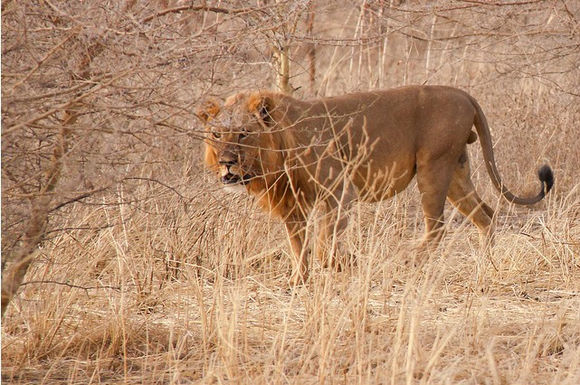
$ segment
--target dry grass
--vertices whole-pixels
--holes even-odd
[[[357,2],[345,2],[350,6],[322,9],[316,14],[318,77],[312,94],[337,94],[347,91],[425,82],[455,85],[470,91],[480,101],[492,127],[499,166],[506,183],[516,194],[539,188],[532,170],[547,160],[555,170],[556,187],[543,202],[532,208],[512,207],[498,199],[483,168],[479,144],[470,146],[476,189],[498,211],[496,243],[488,255],[481,250],[478,231],[449,206],[446,212],[448,235],[420,269],[409,264],[424,227],[416,186],[379,205],[356,205],[344,241],[358,263],[346,272],[334,272],[313,261],[311,282],[303,287],[289,289],[290,260],[282,225],[260,213],[252,198],[225,194],[200,164],[200,144],[196,136],[163,131],[151,121],[195,131],[190,108],[202,92],[218,95],[250,85],[267,86],[253,68],[263,59],[245,45],[228,57],[222,50],[212,69],[231,68],[208,81],[203,63],[186,70],[178,66],[151,72],[134,68],[120,88],[107,88],[84,107],[90,110],[74,128],[70,153],[63,160],[62,198],[71,200],[72,188],[88,178],[95,189],[114,179],[117,183],[102,193],[72,203],[51,214],[50,225],[20,289],[2,321],[2,382],[17,384],[184,384],[188,383],[309,384],[576,384],[580,382],[580,153],[575,141],[579,134],[578,7],[562,2],[531,2],[523,7],[473,7],[471,2],[442,2],[437,19],[429,8],[395,3],[391,12],[364,19]],[[8,49],[3,56],[3,174],[3,264],[15,227],[6,226],[22,211],[22,195],[10,195],[13,180],[5,174],[19,158],[10,157],[20,138],[11,129],[30,117],[12,102],[50,87],[34,77],[46,70],[43,62],[15,77],[11,72],[21,58]],[[206,44],[193,32],[178,41],[186,20],[167,19],[167,25],[142,32],[165,50],[166,57],[181,57],[181,46]],[[300,57],[303,48],[297,38],[291,83],[299,96],[308,96],[309,69]],[[126,110],[110,107],[132,92],[139,101]],[[55,27],[53,40],[38,40],[45,51],[64,38]],[[379,32],[386,34],[372,45],[360,43]],[[52,127],[42,120],[27,135]],[[145,106],[147,96],[168,102]],[[14,20],[3,12],[3,30]],[[103,70],[114,72],[115,62],[109,59]],[[118,55],[119,66],[136,58]],[[341,44],[328,40],[329,36],[345,39]],[[146,7],[135,21],[151,14]],[[126,132],[140,140],[132,142],[123,136]],[[194,83],[184,88],[179,76]],[[233,38],[217,34],[216,42]],[[124,132],[110,131],[109,127],[123,127]],[[78,162],[82,150],[90,155]],[[32,26],[36,9],[27,20]],[[410,39],[411,32],[425,39]],[[39,27],[30,34],[47,32]],[[152,91],[144,87],[159,82]]]
[[[199,202],[211,202],[206,208],[194,201],[187,210],[171,211],[178,201],[155,199],[142,207],[99,208],[84,214],[81,224],[103,215],[122,224],[96,233],[74,232],[55,237],[40,250],[25,287],[5,319],[3,329],[3,380],[12,383],[46,382],[51,383],[263,383],[577,383],[580,373],[580,298],[578,199],[565,201],[554,193],[540,210],[517,210],[516,221],[502,213],[496,244],[489,257],[480,251],[477,230],[453,214],[447,239],[421,270],[408,266],[415,238],[423,231],[414,191],[376,207],[357,205],[347,236],[348,248],[360,259],[350,272],[337,273],[315,266],[311,284],[294,290],[287,289],[290,266],[283,234],[242,197],[222,207],[220,191],[199,198]],[[199,244],[200,232],[206,241]]]

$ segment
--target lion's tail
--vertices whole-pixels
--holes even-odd
[[[481,108],[475,99],[470,96],[471,101],[476,109],[476,113],[474,123],[480,142],[482,149],[486,167],[491,180],[496,189],[501,193],[504,198],[511,202],[522,205],[531,205],[543,199],[553,186],[554,180],[552,169],[547,165],[542,166],[538,171],[538,176],[541,183],[541,189],[537,196],[525,198],[517,197],[504,186],[501,180],[494,157],[493,148],[489,127],[485,116]]]

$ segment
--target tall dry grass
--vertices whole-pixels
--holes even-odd
[[[545,209],[500,215],[496,244],[489,256],[480,250],[478,232],[450,210],[450,230],[444,242],[420,270],[407,263],[423,224],[413,190],[377,207],[364,205],[355,207],[353,223],[345,235],[349,250],[359,258],[352,270],[336,273],[315,265],[310,285],[289,290],[290,260],[281,227],[259,214],[245,198],[235,197],[224,206],[218,198],[200,197],[191,210],[170,211],[180,203],[168,196],[164,200],[154,199],[143,208],[98,208],[80,218],[84,224],[102,215],[120,224],[94,234],[75,232],[57,237],[41,249],[24,288],[3,323],[3,377],[5,382],[88,383],[187,383],[191,382],[278,383],[564,383],[577,383],[580,359],[578,324],[578,222],[578,199],[565,201],[549,197]]]
[[[152,13],[145,2],[127,2],[127,7],[99,6],[94,22],[102,21],[105,32],[88,27],[78,36],[72,27],[90,23],[85,2],[3,3],[2,265],[9,267],[27,212],[35,184],[48,162],[61,121],[58,108],[80,87],[99,85],[86,91],[54,196],[48,223],[20,289],[2,320],[2,383],[90,384],[283,383],[433,384],[438,383],[483,384],[578,384],[580,377],[580,152],[577,147],[580,85],[578,20],[580,11],[575,2],[526,2],[522,5],[484,5],[479,2],[440,2],[435,5],[393,1],[384,3],[345,1],[317,7],[313,31],[299,23],[295,30],[294,1],[286,2],[288,19],[275,16],[268,2],[258,5],[271,19],[247,12],[237,16],[212,11],[171,12],[180,2],[159,2],[160,17],[144,22]],[[334,272],[313,261],[310,283],[290,290],[291,259],[282,226],[261,213],[252,198],[225,193],[201,165],[201,145],[191,109],[204,94],[220,96],[243,87],[270,87],[276,76],[270,67],[269,45],[283,37],[290,47],[291,83],[298,98],[415,83],[450,84],[467,90],[479,100],[492,126],[496,155],[504,180],[515,193],[536,192],[535,168],[547,160],[555,170],[556,186],[543,202],[532,208],[512,207],[498,198],[485,173],[478,142],[469,147],[477,190],[498,213],[496,243],[488,254],[481,249],[478,231],[451,207],[446,207],[447,236],[420,269],[409,264],[424,227],[416,186],[379,205],[356,204],[343,240],[358,262],[345,272]],[[316,46],[316,82],[311,89],[308,49]],[[223,9],[248,6],[234,1],[215,4]],[[52,50],[58,44],[69,44],[71,55]],[[87,51],[95,40],[105,48],[99,52]],[[84,64],[92,69],[79,79],[77,69]],[[55,115],[28,123],[55,108]],[[56,84],[64,94],[50,97]]]

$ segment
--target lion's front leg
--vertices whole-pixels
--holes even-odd
[[[327,210],[319,217],[318,228],[316,253],[323,267],[332,267],[339,271],[341,271],[349,261],[345,251],[343,250],[343,243],[340,238],[347,226],[348,222],[347,214],[344,210],[340,210],[336,207]]]
[[[309,251],[307,245],[305,244],[306,230],[306,221],[301,218],[287,218],[285,221],[285,225],[290,244],[292,250],[293,266],[293,270],[291,280],[291,285],[294,286],[302,284],[307,281],[309,274]]]

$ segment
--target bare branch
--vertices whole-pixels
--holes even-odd
[[[192,4],[187,6],[182,6],[166,9],[146,17],[141,20],[144,23],[148,22],[156,18],[169,14],[174,13],[178,13],[184,11],[205,11],[224,14],[232,14],[236,15],[253,12],[261,9],[258,8],[252,8],[232,9],[220,7],[203,5],[199,6],[194,6]]]

